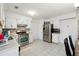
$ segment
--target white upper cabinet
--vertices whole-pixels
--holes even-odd
[[[0,20],[4,29],[5,26],[5,15],[4,4],[2,3],[0,3]]]
[[[32,18],[21,15],[20,14],[9,11],[7,11],[6,14],[6,28],[17,28],[17,24],[26,24],[29,29],[31,25],[31,22]]]
[[[5,20],[5,13],[4,8],[4,4],[0,3],[0,18],[1,20]]]
[[[14,16],[16,15],[12,15],[6,11],[6,28],[17,28],[17,25],[15,17]]]

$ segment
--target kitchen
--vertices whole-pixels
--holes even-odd
[[[30,49],[26,47],[33,43],[35,42],[35,40],[45,41],[45,42],[47,43],[44,43],[49,45],[51,43],[56,44],[54,45],[59,45],[57,44],[62,43],[63,45],[64,41],[64,38],[68,37],[68,35],[72,35],[73,37],[74,40],[75,38],[74,43],[75,41],[78,37],[77,31],[78,29],[77,25],[77,21],[76,18],[75,18],[72,20],[73,17],[76,17],[75,8],[72,3],[70,4],[52,4],[46,3],[48,4],[39,3],[41,4],[36,3],[36,4],[31,3],[27,4],[29,3],[22,4],[14,3],[9,4],[11,3],[0,3],[1,16],[0,18],[2,26],[2,30],[4,31],[8,31],[8,32],[11,37],[11,34],[15,43],[16,40],[17,45],[16,43],[17,48],[16,46],[16,52],[15,49],[14,47],[13,51],[14,49],[15,53],[10,50],[11,52],[8,51],[4,54],[2,54],[4,52],[1,52],[1,56],[2,55],[7,55],[8,52],[8,55],[17,55],[17,57],[20,53],[20,50],[23,49]],[[34,10],[35,8],[38,12],[38,13],[35,11],[30,11],[30,9]],[[63,53],[60,55],[65,55],[65,51],[63,50],[64,51],[60,53]],[[46,28],[48,27],[46,27],[43,26],[47,26],[46,25],[49,27],[45,31],[45,28]],[[65,19],[70,19],[67,21],[63,20]],[[26,46],[24,47],[20,48],[18,48],[22,46]],[[40,42],[37,41],[36,43],[38,42],[40,45]],[[9,45],[13,45],[9,43],[8,43]],[[5,48],[4,49],[9,48],[7,47]],[[23,51],[21,54],[21,56],[23,52],[24,53]],[[71,31],[71,32],[69,31],[70,29]],[[74,30],[75,27],[75,32]],[[7,44],[5,45],[8,46]],[[66,12],[65,10],[66,8]],[[15,44],[14,42],[13,44]],[[3,48],[1,49],[3,50]],[[69,29],[66,29],[67,28]],[[49,44],[48,43],[49,41]]]

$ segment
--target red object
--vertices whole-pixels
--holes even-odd
[[[4,39],[4,35],[2,33],[0,36],[0,42]]]

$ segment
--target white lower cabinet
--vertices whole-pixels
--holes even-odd
[[[55,43],[59,43],[59,34],[55,33],[53,33],[52,36],[52,42]]]
[[[19,52],[18,47],[14,47],[12,48],[11,48],[7,50],[0,51],[0,56],[18,56],[19,54]]]
[[[0,56],[19,56],[19,46],[21,46],[17,43],[15,39],[11,40],[10,40],[7,45],[1,46],[0,47]]]

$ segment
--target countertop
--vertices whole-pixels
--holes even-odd
[[[15,47],[19,47],[20,46],[17,42],[17,41],[13,39],[14,40],[9,40],[9,44],[5,45],[6,46],[1,46],[0,48],[0,52],[4,51],[5,49],[7,51],[8,50]]]

